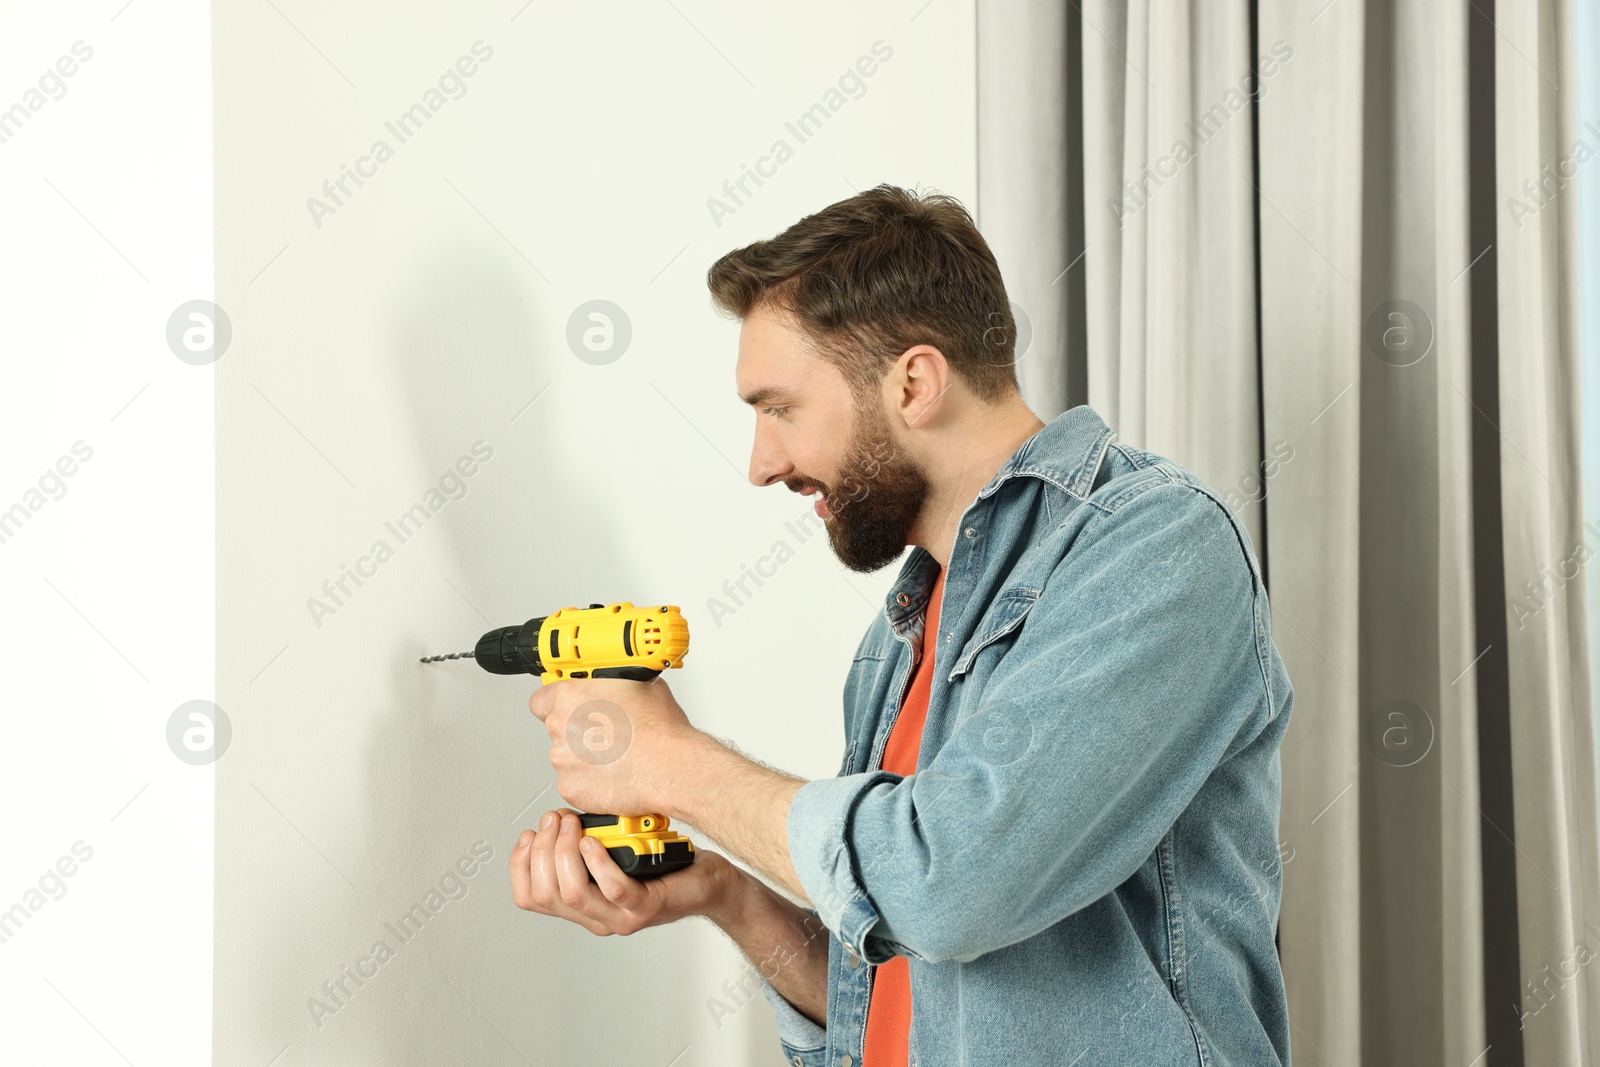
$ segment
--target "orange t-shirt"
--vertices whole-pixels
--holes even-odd
[[[912,1008],[907,957],[897,956],[875,968],[869,1002],[862,1067],[907,1067],[908,1043]],[[921,657],[917,663],[901,709],[886,744],[881,769],[907,776],[915,773],[930,694],[937,640],[940,603],[944,585],[944,568],[941,568],[929,597]]]

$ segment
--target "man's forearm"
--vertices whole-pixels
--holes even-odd
[[[794,905],[754,878],[741,872],[739,887],[717,913],[706,915],[737,944],[752,965],[796,1010],[820,1026],[826,1026],[827,1003],[828,933],[818,917]]]
[[[698,731],[688,738],[681,764],[683,772],[672,785],[670,818],[691,824],[765,877],[808,904],[809,898],[795,871],[789,852],[787,823],[790,802],[805,780],[772,770],[725,746],[711,735]]]

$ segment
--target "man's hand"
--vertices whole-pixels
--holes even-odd
[[[573,921],[599,936],[628,935],[645,928],[670,923],[692,914],[715,919],[735,896],[736,880],[748,877],[719,854],[697,847],[693,864],[677,871],[641,882],[624,873],[596,839],[583,833],[576,813],[569,807],[545,813],[540,831],[524,830],[511,852],[509,864],[514,901],[519,908]]]
[[[692,726],[661,675],[649,683],[619,679],[565,679],[542,686],[530,697],[530,710],[547,728],[558,794],[579,811],[624,815],[656,813],[704,833],[750,867],[801,900],[810,903],[790,858],[787,823],[788,806],[805,781],[756,763]]]
[[[564,679],[540,686],[530,697],[529,710],[544,723],[550,738],[550,762],[557,775],[557,794],[581,811],[632,815],[654,812],[672,817],[667,796],[671,785],[685,773],[688,747],[699,737],[662,676],[649,683],[620,679]]]

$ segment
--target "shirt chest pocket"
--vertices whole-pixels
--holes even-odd
[[[1040,595],[1040,589],[1024,586],[1005,589],[993,602],[977,626],[974,636],[967,642],[948,674],[947,680],[952,682],[973,671],[975,662],[984,651],[1012,634],[1021,626]],[[996,650],[995,656],[1003,654],[1003,650]]]

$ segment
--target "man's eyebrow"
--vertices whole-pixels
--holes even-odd
[[[747,395],[740,395],[740,399],[748,405],[754,406],[769,400],[783,400],[792,399],[792,395],[781,387],[760,387]]]

